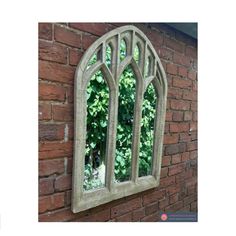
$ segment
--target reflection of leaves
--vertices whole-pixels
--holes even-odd
[[[131,171],[131,156],[132,134],[132,129],[134,117],[135,92],[136,80],[132,69],[129,65],[124,71],[119,80],[119,99],[118,118],[116,144],[116,155],[114,172],[116,181],[124,181],[130,179]],[[91,155],[92,152],[98,153],[103,163],[105,152],[108,114],[109,100],[109,90],[106,82],[103,78],[102,72],[98,71],[91,79],[87,88],[87,113],[86,156]],[[142,110],[141,130],[139,160],[139,176],[147,175],[151,173],[152,151],[155,110],[156,97],[154,87],[149,85],[144,95]],[[87,190],[100,187],[102,182],[93,175],[93,165],[87,166],[85,170],[84,189]],[[126,49],[124,44],[121,53],[121,59],[124,59],[126,55]],[[111,51],[110,54],[106,56],[106,62],[109,67],[111,59]],[[139,58],[137,55],[136,60]]]

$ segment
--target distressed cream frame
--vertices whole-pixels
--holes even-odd
[[[75,75],[74,106],[75,110],[74,133],[73,183],[72,190],[72,211],[75,213],[133,194],[159,186],[162,155],[167,93],[167,82],[165,72],[158,56],[153,46],[144,33],[134,26],[128,25],[112,30],[101,37],[90,46],[84,54],[77,67]],[[87,110],[86,91],[89,80],[98,70],[101,70],[108,85],[109,89],[109,107],[106,149],[106,165],[105,188],[83,191],[84,170],[86,135],[86,120]],[[118,109],[118,99],[119,77],[129,63],[131,65],[136,77],[136,92],[135,107],[133,127],[132,152],[132,167],[131,180],[119,183],[114,183],[114,166],[116,143],[117,113]],[[139,153],[140,131],[142,112],[142,104],[144,92],[151,82],[157,92],[156,112],[154,124],[154,137],[152,163],[152,175],[142,177],[138,177],[138,163]],[[127,46],[127,54],[125,59],[120,62],[120,43],[123,38]],[[106,64],[106,47],[109,43],[112,49],[112,61],[109,69]],[[138,65],[133,57],[133,53],[137,43],[140,53],[140,59]],[[146,59],[150,59],[150,74],[144,79]],[[96,63],[87,68],[88,63],[95,52],[99,56]]]

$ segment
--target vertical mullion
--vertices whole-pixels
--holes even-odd
[[[132,42],[131,43],[131,55],[133,58],[134,54],[135,42],[135,31],[133,31],[131,37]]]
[[[119,62],[120,64],[119,56],[120,34],[118,34],[116,40],[116,44],[115,42],[113,53],[114,53],[114,57],[112,57],[116,59],[115,65],[116,65],[113,76],[115,87],[110,91],[109,112],[109,126],[108,130],[106,154],[107,164],[106,168],[107,172],[106,177],[106,185],[110,192],[114,191],[113,190],[114,182],[114,164],[115,160],[116,142],[117,125],[118,115],[118,80],[117,75],[118,77]]]
[[[131,179],[133,182],[137,182],[138,176],[138,170],[139,164],[138,166],[139,159],[139,155],[140,137],[141,127],[142,111],[142,107],[143,93],[142,84],[138,80],[136,92],[135,107],[134,117],[133,128],[132,147],[132,168]]]
[[[114,162],[115,158],[116,140],[116,132],[117,116],[118,100],[118,96],[117,89],[113,89],[112,91],[111,89],[109,96],[110,96],[109,107],[109,112],[108,131],[107,139],[106,152],[106,185],[110,192],[111,191],[112,191],[113,182],[114,178]]]

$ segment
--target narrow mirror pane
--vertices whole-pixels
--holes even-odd
[[[134,51],[134,58],[137,64],[139,65],[140,54],[140,50],[138,46],[139,45],[136,45]]]
[[[154,127],[155,109],[157,97],[155,91],[155,90],[152,84],[150,84],[144,94],[144,98],[143,102],[142,111],[141,130],[140,143],[139,166],[139,177],[144,176],[151,175],[152,167],[152,157],[153,149]]]
[[[151,75],[151,58],[150,55],[146,61],[145,68],[145,77],[147,77]]]
[[[109,45],[107,45],[106,50],[106,64],[110,69],[111,65],[112,51],[111,46]]]
[[[88,85],[87,90],[87,123],[86,144],[85,167],[84,176],[84,180],[83,189],[87,190],[104,187],[105,185],[105,179],[106,165],[105,167],[106,160],[105,160],[107,128],[108,120],[109,94],[109,90],[106,81],[104,80],[102,72],[98,71],[91,79]]]
[[[126,43],[124,39],[122,39],[120,45],[120,60],[122,61],[126,56],[127,52],[127,48]]]
[[[97,61],[97,54],[94,54],[91,58],[88,63],[87,68],[88,70],[91,66],[91,65],[95,64]]]
[[[119,83],[119,99],[118,118],[116,144],[115,172],[115,182],[121,182],[125,181],[130,180],[131,176],[131,154],[132,134],[132,130],[134,114],[135,92],[135,82],[136,82],[134,73],[131,66],[127,66],[120,78]]]

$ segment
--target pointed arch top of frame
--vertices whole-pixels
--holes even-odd
[[[113,57],[113,64],[115,64],[116,69],[113,75],[116,82],[116,77],[119,75],[120,63],[122,67],[122,62],[120,62],[119,55],[120,41],[124,38],[125,40],[129,40],[127,51],[127,57],[133,57],[134,49],[137,43],[140,49],[140,54],[142,54],[143,60],[143,66],[140,62],[140,72],[144,78],[145,62],[149,56],[153,56],[153,78],[159,80],[164,89],[164,93],[166,93],[167,83],[166,75],[160,59],[157,53],[152,44],[145,34],[141,30],[136,27],[132,25],[127,25],[115,29],[105,34],[94,42],[86,51],[77,66],[75,76],[75,85],[78,89],[83,88],[84,80],[83,82],[84,73],[87,72],[87,66],[91,57],[96,53],[100,54],[99,55],[97,63],[104,65],[102,67],[107,67],[105,62],[106,52],[106,45],[112,45],[113,52],[115,52],[117,56]],[[90,71],[97,65],[95,64],[91,66]]]

